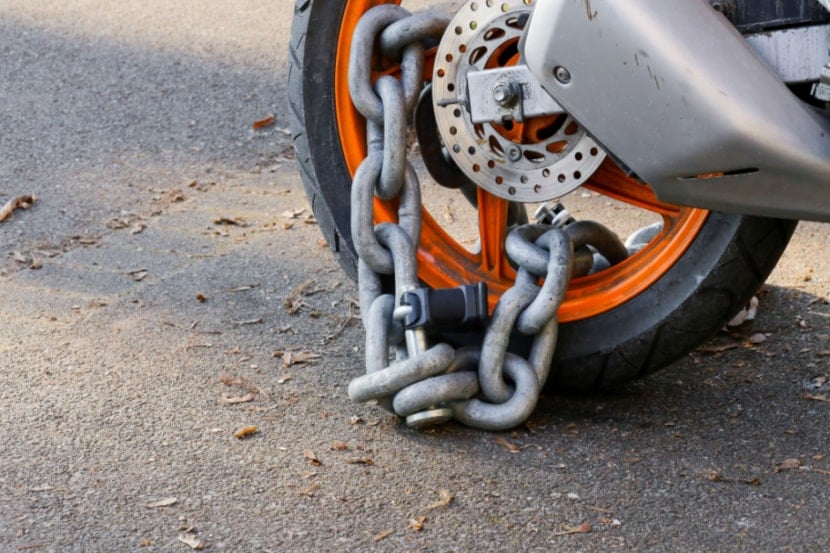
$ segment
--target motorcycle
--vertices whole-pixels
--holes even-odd
[[[665,367],[717,332],[758,290],[782,254],[799,219],[830,222],[830,0],[679,0],[470,0],[463,2],[356,0],[301,0],[296,3],[292,30],[289,97],[293,115],[294,142],[303,182],[320,227],[343,269],[353,278],[370,251],[361,251],[359,233],[381,222],[405,223],[416,205],[417,280],[432,289],[448,289],[482,281],[486,287],[461,294],[462,315],[491,310],[516,282],[519,267],[509,248],[511,229],[527,226],[530,211],[548,228],[577,229],[582,212],[599,219],[617,235],[629,235],[622,256],[617,245],[577,244],[576,270],[557,304],[558,346],[541,362],[550,365],[547,386],[587,392],[617,386]],[[384,160],[368,178],[379,183],[369,207],[349,193],[373,151]],[[387,168],[398,164],[398,181],[420,181],[423,209],[399,191],[384,192]],[[481,342],[482,331],[462,331],[452,325],[437,325],[434,334],[455,345]],[[505,349],[526,353],[533,346],[513,335]],[[402,92],[389,92],[389,79],[399,81]],[[540,232],[526,231],[527,242],[540,241]],[[383,353],[374,370],[388,364]],[[390,329],[381,338],[385,349]]]

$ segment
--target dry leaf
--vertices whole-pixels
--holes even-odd
[[[295,210],[294,209],[285,211],[279,214],[283,217],[290,219],[296,219],[306,211],[303,207]]]
[[[139,282],[145,279],[149,275],[149,271],[145,269],[136,269],[138,270],[129,271],[127,274],[132,277],[134,281]]]
[[[156,508],[165,507],[173,505],[177,503],[177,497],[168,497],[158,501],[150,503],[145,506],[148,508]]]
[[[572,527],[568,527],[564,530],[553,534],[555,536],[564,536],[574,534],[584,534],[592,532],[593,528],[590,524],[586,522],[578,526]]]
[[[321,484],[315,483],[308,487],[298,491],[298,495],[301,495],[309,497],[313,497],[318,489],[319,489]]]
[[[423,530],[423,526],[425,521],[426,521],[427,517],[422,515],[423,516],[418,516],[409,520],[409,526],[412,530],[419,531]]]
[[[28,209],[37,199],[37,197],[33,195],[26,195],[13,198],[6,203],[0,210],[0,223],[6,219],[17,209]]]
[[[825,394],[813,394],[805,392],[803,395],[803,398],[808,400],[824,402],[830,402],[830,398]]]
[[[763,333],[757,333],[750,336],[747,341],[749,344],[756,345],[763,343],[767,340],[767,336]]]
[[[319,460],[312,450],[311,450],[306,449],[303,453],[305,458],[309,460],[312,465],[317,466],[321,465],[322,464],[320,460]]]
[[[373,539],[374,542],[378,542],[384,539],[393,533],[393,530],[389,529],[391,530],[386,530],[378,533],[374,535],[372,539]]]
[[[342,441],[335,441],[330,445],[330,449],[336,451],[344,451],[349,449],[348,445],[346,442]]]
[[[262,119],[255,121],[252,125],[253,130],[260,130],[268,127],[272,125],[276,122],[276,117],[272,112]]]
[[[234,226],[247,227],[248,225],[247,221],[243,218],[240,217],[236,218],[231,218],[223,216],[214,220],[213,223],[217,225],[227,225]]]
[[[725,351],[738,348],[740,346],[737,344],[725,344],[727,345],[713,346],[704,346],[700,347],[696,350],[698,353],[711,355],[712,354],[721,353]]]
[[[363,457],[357,458],[347,460],[347,464],[357,464],[370,466],[374,464],[372,457]]]
[[[424,510],[428,512],[430,511],[447,506],[453,501],[454,497],[450,491],[446,489],[441,489],[439,492],[440,500],[428,505]]]
[[[27,263],[28,261],[28,257],[17,251],[13,251],[12,255],[14,260],[19,263]]]
[[[239,321],[234,322],[235,325],[240,326],[259,324],[263,324],[264,322],[263,318],[259,317],[261,318],[247,320]]]
[[[801,464],[800,460],[793,458],[782,461],[776,464],[774,469],[776,473],[778,473],[787,470],[794,470],[800,468]]]
[[[183,543],[195,550],[202,550],[204,547],[204,542],[198,539],[195,534],[187,532],[189,533],[179,533],[178,540]]]
[[[293,379],[293,375],[289,375],[291,374],[281,377],[277,382],[279,384],[283,384]]]
[[[283,362],[282,364],[283,368],[288,368],[295,365],[304,364],[321,357],[320,355],[308,352],[274,351],[272,357],[276,358],[282,358]]]
[[[247,438],[259,432],[258,427],[253,425],[249,425],[251,426],[246,426],[240,429],[234,433],[234,437],[241,440],[242,439]]]
[[[254,400],[256,394],[250,393],[243,396],[229,396],[225,395],[217,401],[221,405],[231,405],[250,402]]]
[[[496,437],[494,441],[508,451],[512,453],[518,453],[522,450],[518,446],[510,442],[504,438],[499,436],[500,437]]]

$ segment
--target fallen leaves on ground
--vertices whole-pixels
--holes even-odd
[[[346,461],[349,464],[363,465],[370,466],[374,464],[373,459],[367,456],[368,457],[362,457],[350,459]]]
[[[412,530],[419,531],[423,530],[424,523],[427,519],[427,517],[422,515],[412,518],[408,522],[409,526]]]
[[[724,352],[729,350],[738,348],[740,344],[735,343],[731,344],[706,346],[699,347],[695,351],[702,354],[711,355]]]
[[[506,439],[499,436],[494,439],[495,443],[499,445],[508,451],[512,453],[518,453],[522,450],[520,447],[510,442]]]
[[[798,470],[801,466],[801,461],[795,458],[786,459],[775,464],[774,471],[777,473],[789,470]]]
[[[265,117],[253,122],[252,127],[255,130],[260,130],[268,127],[272,125],[276,122],[276,117],[272,112]]]
[[[234,433],[234,437],[241,440],[249,437],[259,432],[258,426],[251,425],[250,426],[246,426],[238,430]]]
[[[319,466],[323,464],[311,449],[306,449],[303,453],[304,457],[314,466]]]
[[[567,527],[564,530],[554,533],[553,536],[557,537],[575,534],[584,534],[592,532],[593,528],[592,525],[586,522],[581,524],[577,526]]]
[[[223,405],[232,405],[251,402],[255,399],[255,393],[249,393],[242,396],[229,396],[225,394],[218,400],[218,404]]]
[[[813,401],[826,402],[830,402],[830,398],[825,394],[814,394],[807,392],[803,392],[803,398],[809,400]]]
[[[127,274],[132,277],[134,281],[139,282],[143,281],[149,274],[149,271],[146,269],[137,269],[132,271],[128,271]]]
[[[439,500],[428,505],[428,506],[423,510],[427,512],[448,506],[453,501],[454,497],[450,491],[446,489],[440,489],[439,492]]]
[[[145,506],[148,508],[158,508],[165,507],[173,505],[177,503],[177,497],[168,497],[163,499],[150,503]]]
[[[767,335],[763,333],[756,333],[747,338],[747,343],[751,345],[759,345],[767,340]]]
[[[224,216],[222,216],[212,221],[216,225],[223,225],[245,227],[249,226],[248,222],[244,218],[240,217],[233,218]]]
[[[756,477],[749,479],[733,478],[724,476],[720,471],[713,469],[708,469],[701,472],[702,476],[713,482],[732,483],[740,483],[755,486],[759,486],[761,483],[760,479]]]
[[[330,450],[337,451],[345,451],[349,449],[348,445],[345,441],[341,441],[337,440],[339,441],[334,441],[330,446]]]
[[[282,359],[282,364],[283,368],[288,368],[296,365],[305,364],[322,357],[318,354],[305,351],[296,352],[288,351],[278,351],[280,350],[272,352],[272,357]]]
[[[233,323],[237,326],[245,326],[249,325],[262,324],[264,323],[264,320],[261,316],[260,318],[244,320],[240,321],[236,321]]]
[[[374,535],[373,536],[372,538],[374,542],[378,542],[386,538],[393,533],[393,530],[389,529],[390,530],[385,530],[378,533]]]
[[[2,222],[8,218],[16,209],[28,209],[31,205],[37,201],[37,197],[33,195],[23,195],[10,199],[0,210],[0,222]]]
[[[198,539],[194,533],[190,532],[182,532],[184,533],[179,533],[178,538],[179,541],[187,545],[194,550],[202,550],[204,547],[204,542]]]
[[[308,497],[314,497],[315,493],[320,488],[320,484],[315,483],[310,486],[306,488],[302,489],[297,492],[299,496],[300,495]]]

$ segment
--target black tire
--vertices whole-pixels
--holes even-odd
[[[798,221],[782,220],[712,212],[691,246],[669,271],[646,291],[624,304],[591,318],[562,325],[549,386],[559,389],[588,391],[614,387],[654,372],[686,354],[716,332],[741,308],[763,283],[783,252]],[[356,275],[356,259],[349,228],[349,175],[338,138],[333,94],[334,62],[338,34],[345,0],[301,0],[296,3],[291,37],[288,87],[293,119],[294,143],[304,186],[321,229],[342,267],[353,279]]]

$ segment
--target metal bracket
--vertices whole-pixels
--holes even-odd
[[[524,64],[510,67],[479,71],[472,71],[467,74],[467,87],[471,120],[476,124],[509,120],[521,122],[526,118],[564,113],[563,109],[542,87],[540,83]]]

